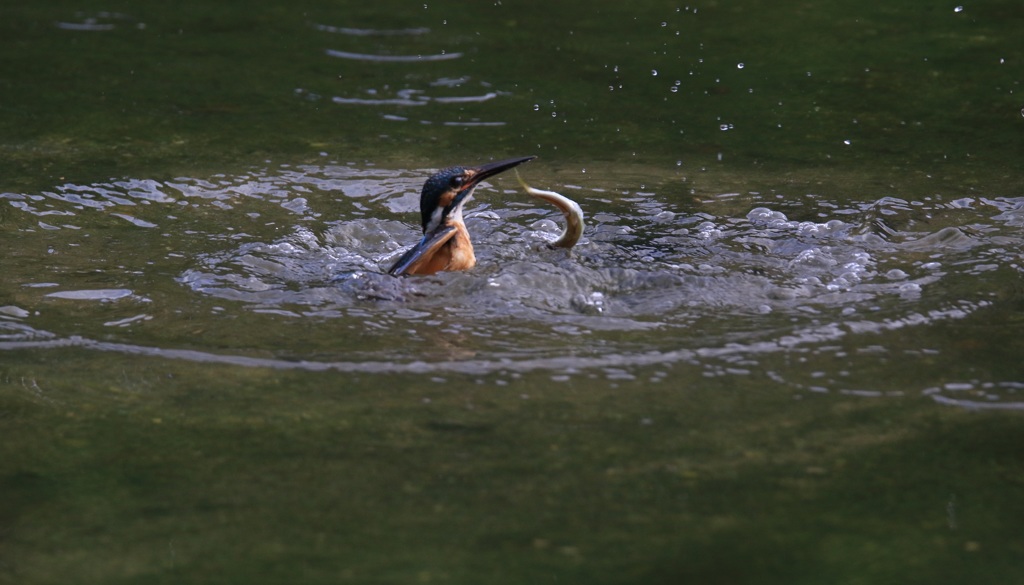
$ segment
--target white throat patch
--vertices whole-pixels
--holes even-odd
[[[434,210],[428,223],[424,229],[424,233],[430,233],[434,231],[439,228],[442,220],[443,212],[443,207],[439,207]]]
[[[438,207],[433,211],[426,227],[424,233],[430,233],[436,230],[441,226],[444,219],[444,207]],[[463,222],[463,206],[472,199],[472,193],[468,193],[462,200],[448,215],[450,219],[460,223]]]

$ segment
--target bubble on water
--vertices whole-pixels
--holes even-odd
[[[745,64],[741,62],[737,64],[737,68],[739,69],[743,69],[745,66]]]
[[[892,269],[885,273],[885,278],[892,280],[900,280],[908,278],[908,274],[902,270],[898,269]]]
[[[843,139],[843,144],[846,145],[850,145],[851,143],[852,142],[848,139],[844,140]]]
[[[719,125],[721,126],[719,127],[721,131],[726,131],[730,130],[734,128],[734,124],[726,124],[724,123]]]
[[[653,70],[652,71],[652,76],[656,76],[658,75],[658,71],[655,69]]]
[[[540,108],[539,104],[534,104],[533,108],[535,112],[540,110]]]
[[[922,287],[917,283],[907,283],[901,284],[898,288],[898,293],[902,296],[915,296],[922,291]]]
[[[673,93],[677,93],[678,91],[678,87],[676,86],[670,86],[669,90]]]
[[[954,7],[954,12],[959,13],[964,11],[964,7],[961,5]]]

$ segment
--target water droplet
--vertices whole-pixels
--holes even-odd
[[[739,69],[743,69],[745,66],[745,64],[741,62],[737,64],[737,68]]]
[[[954,8],[954,12],[958,13],[963,12],[964,8],[962,5],[961,5]]]
[[[720,130],[723,131],[727,131],[733,128],[733,124],[720,124]]]
[[[679,86],[682,84],[681,80],[676,80],[674,85]]]
[[[557,112],[552,112],[551,115],[552,118],[556,118],[557,116]]]
[[[667,22],[663,21],[661,23],[661,27],[667,27]]]
[[[843,144],[846,145],[850,145],[851,143],[852,142],[848,139],[844,140],[843,139]]]
[[[534,104],[533,108],[535,112],[540,110],[540,108],[539,104]]]
[[[678,92],[678,87],[676,86],[672,86],[669,88],[671,93],[676,93]]]
[[[652,70],[652,76],[656,76],[658,75],[658,71],[656,70]]]

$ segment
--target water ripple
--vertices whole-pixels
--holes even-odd
[[[363,168],[353,165],[303,165],[261,169],[233,176],[115,181],[86,185],[65,184],[39,193],[3,193],[0,202],[29,217],[47,214],[76,216],[81,227],[13,222],[12,234],[24,240],[68,232],[72,246],[26,247],[5,266],[5,305],[0,312],[0,350],[73,347],[196,361],[317,371],[480,374],[511,371],[549,371],[557,377],[594,369],[616,377],[644,367],[697,367],[703,376],[750,375],[761,371],[801,392],[885,397],[916,390],[937,402],[968,408],[1014,408],[1018,380],[969,378],[955,359],[941,364],[948,380],[964,379],[966,386],[889,386],[884,377],[856,379],[841,372],[877,372],[879,359],[908,332],[970,319],[999,307],[1023,274],[1024,240],[1019,225],[1024,198],[956,198],[954,203],[883,198],[850,204],[813,196],[822,212],[814,220],[800,219],[772,196],[733,194],[686,206],[653,190],[549,183],[532,176],[532,182],[563,191],[581,203],[591,220],[582,241],[571,253],[544,246],[560,230],[560,214],[515,191],[482,186],[466,216],[480,262],[474,271],[396,280],[384,271],[418,236],[418,192],[428,171]],[[230,315],[235,327],[270,318],[274,326],[250,329],[236,350],[150,345],[132,342],[132,331],[185,326],[184,313],[138,307],[151,301],[181,307],[208,301],[211,316]],[[67,324],[35,329],[32,325],[65,305],[99,300],[108,308],[95,314],[96,335]],[[137,221],[119,229],[140,232],[119,251],[102,248],[96,218],[125,219],[127,207]],[[103,286],[77,286],[74,277],[99,254],[122,265],[105,273]],[[300,338],[318,348],[314,354],[280,356],[279,337]],[[929,347],[919,345],[906,359],[932,360]],[[160,224],[161,238],[141,235]],[[169,281],[157,286],[138,276]],[[106,339],[110,331],[126,339]]]
[[[360,53],[330,49],[324,51],[329,56],[337,58],[374,62],[400,62],[404,63],[417,62],[427,62],[453,60],[461,58],[464,54],[460,52],[418,55],[388,55]]]
[[[316,30],[324,32],[354,36],[391,36],[414,35],[421,35],[429,33],[431,29],[424,27],[419,27],[400,29],[374,29],[343,27],[317,24],[310,25]]]

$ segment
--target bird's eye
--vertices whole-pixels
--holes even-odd
[[[462,186],[465,182],[465,177],[461,175],[457,175],[452,177],[450,181],[451,186],[457,188]]]

